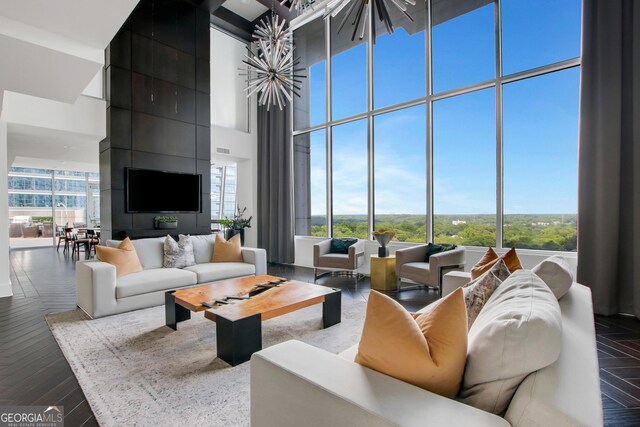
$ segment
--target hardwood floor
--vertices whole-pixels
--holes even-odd
[[[75,268],[71,260],[51,247],[11,251],[11,275],[14,297],[0,299],[0,405],[63,405],[65,409],[65,425],[69,427],[98,425],[76,379],[44,320],[46,313],[75,309]],[[640,426],[640,321],[633,317],[621,316],[604,317],[596,315],[596,326],[605,426]],[[367,296],[370,291],[369,279],[365,278],[356,285],[352,277],[331,276],[319,279],[318,283],[340,288],[345,292]],[[409,310],[414,311],[435,300],[437,296],[435,291],[411,290],[394,297]],[[280,265],[269,265],[269,273],[303,281],[313,281],[312,269]]]

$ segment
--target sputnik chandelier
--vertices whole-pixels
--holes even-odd
[[[266,105],[268,111],[271,105],[277,105],[282,111],[286,101],[292,101],[292,93],[300,97],[300,78],[307,77],[297,74],[303,70],[294,68],[300,63],[299,58],[294,59],[291,32],[285,28],[286,21],[276,16],[273,3],[270,17],[257,24],[253,36],[256,40],[254,50],[249,44],[243,62],[248,68],[240,74],[247,77],[247,97],[258,94],[258,105]]]
[[[244,62],[249,68],[247,93],[249,97],[257,92],[259,105],[267,105],[267,111],[271,105],[276,105],[282,110],[286,100],[292,101],[291,92],[300,97],[300,81],[293,74],[299,70],[295,69],[300,60],[293,60],[293,49],[287,48],[285,44],[277,44],[270,46],[263,40],[258,40],[258,54],[249,51]]]
[[[414,21],[407,11],[407,5],[415,6],[416,0],[331,0],[327,5],[324,17],[326,20],[330,15],[333,19],[343,10],[348,7],[347,11],[338,26],[337,33],[339,33],[353,14],[352,25],[355,27],[351,39],[353,42],[357,34],[360,40],[364,39],[365,30],[369,15],[371,9],[373,6],[377,12],[379,20],[384,22],[386,29],[389,34],[393,33],[394,29],[386,3],[391,3],[398,9],[412,22]],[[375,24],[373,29],[374,43],[375,41]]]

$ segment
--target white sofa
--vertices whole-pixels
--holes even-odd
[[[333,354],[298,341],[290,341],[273,346],[254,354],[251,360],[251,423],[253,427],[290,426],[308,425],[333,427],[386,426],[603,426],[603,419],[591,294],[590,289],[574,282],[567,294],[559,300],[562,318],[562,345],[559,359],[554,363],[529,375],[519,386],[504,416],[495,415],[438,395],[369,369],[353,362],[357,349],[357,345],[338,355]],[[469,281],[469,273],[454,272],[446,274],[443,285],[444,295]]]
[[[266,274],[266,253],[264,249],[242,248],[243,262],[231,263],[210,263],[214,247],[214,235],[209,235],[191,236],[194,247],[195,265],[181,269],[175,268],[163,268],[163,253],[164,237],[139,239],[132,241],[144,270],[116,278],[116,270],[113,265],[97,260],[79,261],[76,265],[76,293],[77,305],[91,317],[96,318],[164,304],[164,292],[169,290],[192,286],[197,284],[237,277]],[[115,247],[121,242],[110,240],[106,245]]]

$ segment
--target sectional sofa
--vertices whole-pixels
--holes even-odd
[[[332,427],[348,423],[349,427],[396,426],[515,426],[522,427],[545,426],[603,426],[603,418],[592,304],[590,288],[573,282],[567,294],[558,301],[561,313],[562,333],[559,356],[555,362],[528,375],[519,385],[505,412],[497,415],[475,408],[455,399],[446,398],[354,363],[357,345],[337,355],[298,341],[290,341],[273,346],[254,354],[251,360],[251,427],[284,427],[305,425]],[[470,281],[469,273],[454,272],[445,275],[443,295]]]
[[[76,291],[77,305],[92,318],[96,318],[164,304],[164,291],[220,280],[237,277],[266,274],[266,253],[264,249],[250,248],[242,248],[243,262],[210,263],[214,248],[214,235],[192,236],[196,264],[185,268],[163,268],[163,250],[165,237],[139,239],[132,241],[144,270],[117,278],[115,266],[96,260],[79,261],[76,265]],[[106,246],[117,247],[120,241],[108,240]]]

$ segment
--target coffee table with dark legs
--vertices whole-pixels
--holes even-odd
[[[234,366],[249,360],[252,354],[262,348],[262,339],[261,322],[276,317],[319,303],[323,303],[323,329],[341,322],[341,290],[265,275],[260,275],[219,281],[190,288],[165,292],[165,303],[166,325],[175,330],[179,322],[190,319],[192,312],[205,311],[205,317],[216,322],[217,354],[219,358]],[[203,302],[211,304],[212,309],[202,305]],[[232,299],[231,297],[249,297],[246,299]],[[219,299],[228,303],[214,302]],[[272,286],[267,288],[259,285]]]

